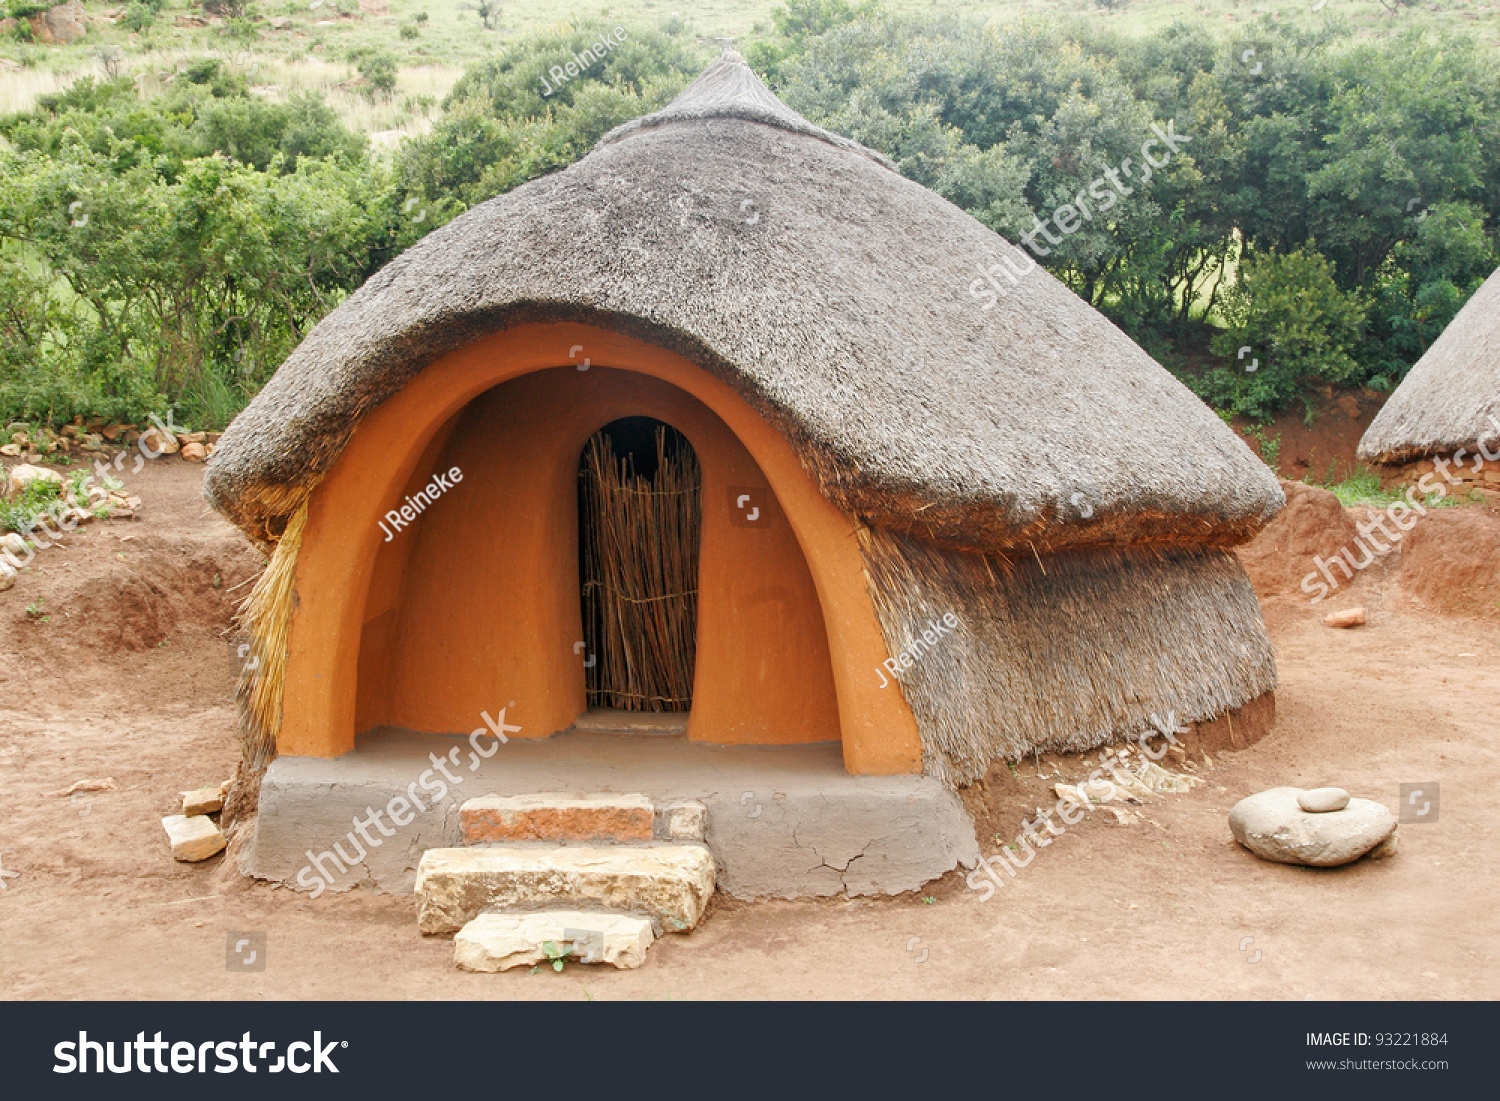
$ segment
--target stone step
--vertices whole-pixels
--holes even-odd
[[[521,911],[555,908],[601,909],[647,916],[660,931],[683,932],[695,927],[705,911],[715,885],[715,863],[705,844],[653,842],[628,845],[565,845],[535,842],[427,850],[420,859],[416,879],[419,928],[424,934],[455,932],[484,911],[494,909]]]
[[[652,840],[702,841],[705,836],[707,820],[706,805],[694,799],[657,805],[644,794],[601,794],[539,793],[520,795],[485,795],[469,799],[460,806],[460,823],[464,845],[539,841],[602,842],[648,842]]]
[[[649,919],[625,914],[559,910],[522,913],[484,912],[469,922],[454,936],[454,962],[459,969],[478,972],[496,972],[522,966],[532,966],[564,957],[569,962],[609,964],[625,970],[640,967],[655,936]]]
[[[487,795],[467,800],[460,808],[461,828],[465,844],[524,841],[652,841],[655,815],[654,805],[646,796],[637,794],[598,794],[574,796],[559,792],[509,796]]]

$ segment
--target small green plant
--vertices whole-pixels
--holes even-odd
[[[1245,430],[1246,434],[1257,442],[1260,457],[1267,466],[1275,470],[1278,462],[1281,443],[1280,435],[1268,435],[1262,426],[1255,425]]]
[[[227,19],[222,29],[221,33],[227,37],[242,42],[250,42],[259,37],[260,31],[255,20],[246,16],[238,16]]]
[[[420,29],[414,24],[405,23],[400,26],[399,31],[400,38],[404,40],[416,40],[420,35]]]
[[[1381,488],[1380,477],[1366,467],[1339,482],[1325,481],[1324,487],[1335,495],[1344,507],[1356,507],[1360,506],[1383,507],[1403,499],[1402,494],[1389,492]]]
[[[46,623],[50,621],[50,616],[45,611],[45,598],[38,598],[38,600],[26,606],[25,613],[29,619],[37,622]]]
[[[9,530],[27,536],[36,526],[40,518],[56,505],[62,494],[63,487],[60,483],[38,479],[26,483],[21,493],[9,501],[0,501],[0,530]]]
[[[543,941],[542,947],[547,958],[555,972],[563,972],[567,957],[572,953],[572,945],[567,945],[560,948],[555,941]]]
[[[425,24],[429,21],[429,16],[427,12],[424,11],[416,13],[414,17],[415,22],[418,24]]]
[[[932,896],[922,896],[921,901],[927,905],[933,905],[937,903],[937,898]]]

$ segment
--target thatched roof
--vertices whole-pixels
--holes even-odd
[[[681,354],[729,384],[787,436],[830,500],[871,523],[964,550],[1137,543],[1233,544],[1251,537],[1284,501],[1276,479],[1220,419],[1111,323],[1039,267],[987,312],[969,293],[979,268],[1020,251],[937,195],[895,173],[881,156],[813,126],[777,100],[731,50],[667,108],[609,133],[581,162],[487,202],[434,232],[389,264],[315,328],[225,434],[208,467],[205,496],[256,538],[275,539],[367,413],[437,358],[490,332],[532,321],[586,321],[629,333]]]
[[[1368,462],[1399,463],[1429,455],[1452,453],[1465,446],[1473,453],[1477,444],[1500,441],[1500,333],[1500,270],[1485,282],[1413,368],[1379,412],[1360,441],[1358,456]]]
[[[921,729],[923,772],[956,787],[982,777],[993,759],[1017,760],[1034,752],[1081,752],[1151,732],[1172,716],[1173,728],[1212,720],[1275,689],[1277,678],[1274,656],[1254,591],[1234,552],[1211,548],[1096,548],[1037,559],[1024,552],[1005,558],[949,551],[906,536],[869,529],[861,533],[861,548],[888,651],[922,654],[909,668],[894,673]],[[956,626],[938,644],[924,651],[918,639],[946,614]]]

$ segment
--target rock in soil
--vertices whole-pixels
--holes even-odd
[[[520,966],[528,966],[563,957],[582,963],[607,963],[622,969],[640,968],[654,937],[649,920],[631,915],[572,911],[548,911],[527,913],[483,913],[471,921],[454,936],[454,963],[460,969],[478,972],[496,972]]]
[[[1326,867],[1351,863],[1387,841],[1396,829],[1396,817],[1384,806],[1369,800],[1351,799],[1342,810],[1308,814],[1298,802],[1304,791],[1293,787],[1279,787],[1244,798],[1230,812],[1229,823],[1236,841],[1265,860],[1296,865]]]
[[[214,856],[225,848],[227,842],[218,827],[206,816],[195,816],[171,815],[161,820],[171,842],[173,858],[181,862],[200,862]]]
[[[183,801],[182,815],[189,818],[219,812],[222,808],[223,800],[221,789],[217,786],[198,789],[181,793]]]
[[[1343,629],[1364,625],[1366,621],[1365,611],[1361,606],[1343,611],[1332,613],[1324,618],[1324,624],[1330,628]]]

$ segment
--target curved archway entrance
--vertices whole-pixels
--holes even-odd
[[[690,739],[725,744],[788,744],[840,740],[839,708],[824,619],[816,587],[792,526],[759,466],[732,430],[698,399],[664,380],[596,365],[585,375],[569,367],[535,371],[504,382],[473,399],[443,426],[414,468],[402,495],[413,498],[435,471],[460,471],[463,479],[381,547],[374,564],[361,642],[356,725],[360,732],[384,725],[431,733],[464,732],[504,706],[525,739],[567,730],[588,708],[589,674],[599,668],[619,674],[612,703],[634,710],[685,710]],[[626,443],[629,478],[616,473],[614,489],[630,492],[642,465],[693,458],[692,488],[675,520],[690,528],[675,539],[697,536],[696,568],[668,547],[661,514],[640,508],[617,509],[609,522],[642,528],[595,549],[617,598],[614,649],[591,649],[580,592],[579,562],[588,557],[588,522],[579,520],[579,462],[602,427],[627,440],[622,419],[647,418],[681,435],[672,455]],[[676,679],[655,688],[628,665],[652,651],[658,664],[675,664]],[[661,606],[694,589],[695,615],[670,622]],[[660,489],[658,469],[644,488],[646,495]]]
[[[336,757],[354,750],[356,734],[387,723],[430,732],[473,729],[472,693],[442,711],[432,701],[457,699],[447,689],[483,669],[495,674],[483,696],[491,707],[518,697],[504,694],[510,671],[525,666],[527,683],[540,690],[527,703],[527,735],[563,729],[584,709],[576,564],[576,459],[589,434],[615,417],[650,414],[674,424],[691,439],[705,467],[704,510],[720,509],[718,523],[706,519],[699,578],[729,589],[730,600],[700,598],[696,682],[703,679],[707,652],[733,653],[751,637],[760,653],[778,654],[790,630],[775,623],[776,604],[737,588],[735,541],[719,538],[734,527],[768,530],[747,487],[774,498],[783,540],[774,548],[810,571],[821,616],[814,631],[833,666],[838,728],[845,768],[857,774],[920,773],[923,753],[914,717],[898,690],[883,688],[874,672],[889,655],[873,606],[856,538],[857,523],[825,499],[784,436],[723,381],[676,353],[631,336],[581,322],[536,322],[492,333],[432,363],[368,415],[308,499],[304,534],[295,558],[295,601],[288,625],[277,749],[282,756]],[[419,487],[480,397],[502,385],[554,371],[582,346],[595,364],[612,364],[619,371],[573,369],[575,379],[624,377],[663,387],[676,398],[658,412],[630,405],[634,386],[621,394],[617,410],[580,425],[578,414],[600,413],[583,389],[572,390],[560,425],[534,425],[531,440],[544,451],[565,443],[569,452],[557,455],[555,500],[566,502],[562,514],[484,513],[449,493],[415,527],[387,545],[378,521]],[[436,681],[411,693],[411,672],[397,679],[395,652],[413,647],[401,634],[414,606],[401,575],[416,543],[430,538],[428,520],[451,508],[465,509],[487,539],[567,563],[561,589],[514,594],[533,617],[532,636],[507,667],[459,647],[454,670],[425,662]],[[712,470],[696,426],[706,412],[729,438]],[[427,631],[457,635],[486,608],[461,607],[454,623],[416,623]],[[724,692],[724,709],[702,729],[736,725],[734,692]],[[713,713],[696,683],[691,729]],[[471,582],[491,592],[512,584],[480,575]],[[509,478],[519,500],[539,488],[523,479]],[[425,698],[430,709],[420,716],[406,704]],[[753,669],[742,696],[768,671]],[[753,637],[758,629],[770,634],[771,646]]]

